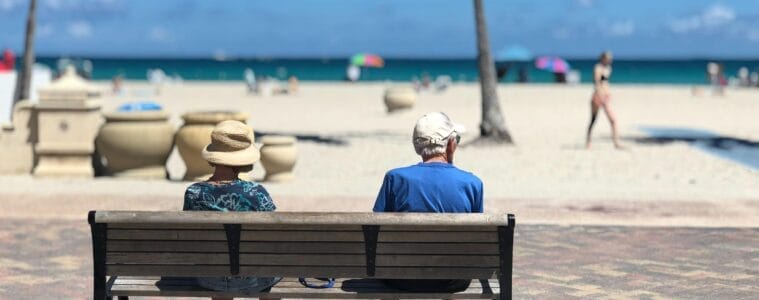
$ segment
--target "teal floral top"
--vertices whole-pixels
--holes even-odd
[[[209,182],[201,182],[195,183],[188,187],[185,193],[183,210],[198,211],[274,211],[276,208],[270,196],[264,187],[257,183],[237,179],[229,183],[214,184]]]
[[[257,183],[237,179],[231,182],[216,184],[208,182],[201,182],[195,183],[188,187],[185,193],[183,210],[191,211],[274,211],[276,208],[270,196],[264,187]],[[280,278],[263,278],[234,276],[236,277],[220,277],[196,278],[198,285],[211,290],[235,292],[256,293],[270,287],[280,280]]]

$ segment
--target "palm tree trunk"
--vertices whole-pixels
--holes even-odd
[[[27,20],[23,59],[22,66],[18,74],[15,91],[13,105],[22,100],[29,99],[30,91],[32,67],[35,61],[34,50],[34,41],[36,6],[36,0],[30,0],[29,12]]]
[[[474,0],[478,56],[478,62],[482,99],[482,120],[480,126],[481,139],[487,140],[500,143],[513,143],[512,139],[505,125],[505,121],[501,111],[500,105],[496,90],[496,82],[494,61],[491,54],[482,0]]]

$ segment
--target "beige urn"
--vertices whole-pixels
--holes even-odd
[[[414,89],[405,87],[393,87],[389,88],[385,91],[384,100],[388,112],[391,113],[399,110],[408,109],[412,108],[415,103],[417,95]]]
[[[174,142],[174,127],[168,122],[169,114],[163,111],[144,111],[142,112],[116,112],[104,114],[106,122],[101,128],[96,139],[96,150],[105,160],[106,171],[108,175],[120,177],[131,177],[149,179],[167,179],[166,162],[172,150]]]
[[[228,120],[234,120],[246,122],[249,114],[242,112],[220,111],[208,111],[206,112],[191,112],[183,115],[184,124],[178,131],[175,138],[175,142],[179,153],[186,165],[186,172],[183,178],[186,181],[196,181],[205,180],[209,178],[213,172],[213,168],[204,160],[201,154],[203,149],[211,142],[211,133],[216,124]],[[240,174],[240,178],[247,178],[248,174]]]
[[[297,154],[296,141],[295,137],[289,136],[277,136],[272,135],[265,136],[260,139],[262,146],[260,150],[261,154],[261,162],[266,172],[264,181],[277,182],[289,181],[294,179],[293,171],[297,158]]]

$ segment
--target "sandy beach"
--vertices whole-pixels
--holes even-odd
[[[584,149],[584,136],[589,116],[590,86],[526,85],[499,85],[499,94],[508,127],[516,142],[514,146],[481,147],[465,145],[477,137],[480,109],[479,87],[474,84],[456,84],[443,93],[421,92],[412,110],[387,115],[381,99],[385,88],[399,83],[302,83],[298,94],[266,97],[247,94],[243,84],[230,82],[189,82],[179,85],[164,85],[156,96],[151,86],[141,82],[127,82],[125,96],[109,96],[104,99],[104,111],[111,111],[124,102],[149,99],[159,103],[172,114],[172,121],[178,128],[183,112],[202,110],[242,110],[250,113],[249,123],[258,134],[289,134],[298,136],[299,159],[295,170],[296,180],[286,183],[264,183],[281,211],[365,211],[371,208],[384,173],[391,168],[412,164],[418,161],[410,142],[411,130],[416,119],[428,111],[443,111],[470,130],[463,137],[463,147],[456,154],[456,165],[479,176],[484,181],[486,210],[517,213],[519,222],[542,224],[599,224],[669,226],[752,227],[759,223],[759,171],[754,167],[729,160],[682,140],[659,140],[647,135],[643,128],[682,128],[710,132],[749,151],[752,144],[737,145],[734,141],[759,141],[755,118],[759,113],[759,90],[729,90],[726,97],[692,96],[690,86],[614,85],[612,105],[618,117],[620,133],[627,150],[616,151],[611,144],[608,122],[602,115],[594,131],[594,143],[591,150]],[[184,173],[184,165],[175,150],[167,163],[172,181],[146,181],[105,178],[90,180],[66,180],[36,179],[29,176],[3,176],[0,181],[0,198],[14,199],[0,217],[40,217],[82,219],[89,209],[180,210],[184,188],[190,183],[178,181]],[[263,170],[257,165],[253,173],[254,180],[263,178]]]

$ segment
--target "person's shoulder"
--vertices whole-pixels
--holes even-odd
[[[454,169],[459,177],[467,181],[469,181],[473,183],[482,184],[482,182],[480,178],[473,173],[472,172],[455,167]]]
[[[260,192],[266,192],[266,190],[262,184],[252,181],[243,180],[239,180],[236,184],[238,186],[242,188],[244,192],[249,192],[253,191]]]
[[[417,166],[415,165],[408,165],[410,166],[406,166],[394,168],[387,171],[386,174],[397,174],[407,172],[412,170]]]
[[[190,193],[195,194],[200,193],[203,189],[208,188],[208,184],[205,182],[197,182],[192,184],[186,188],[186,193]]]

